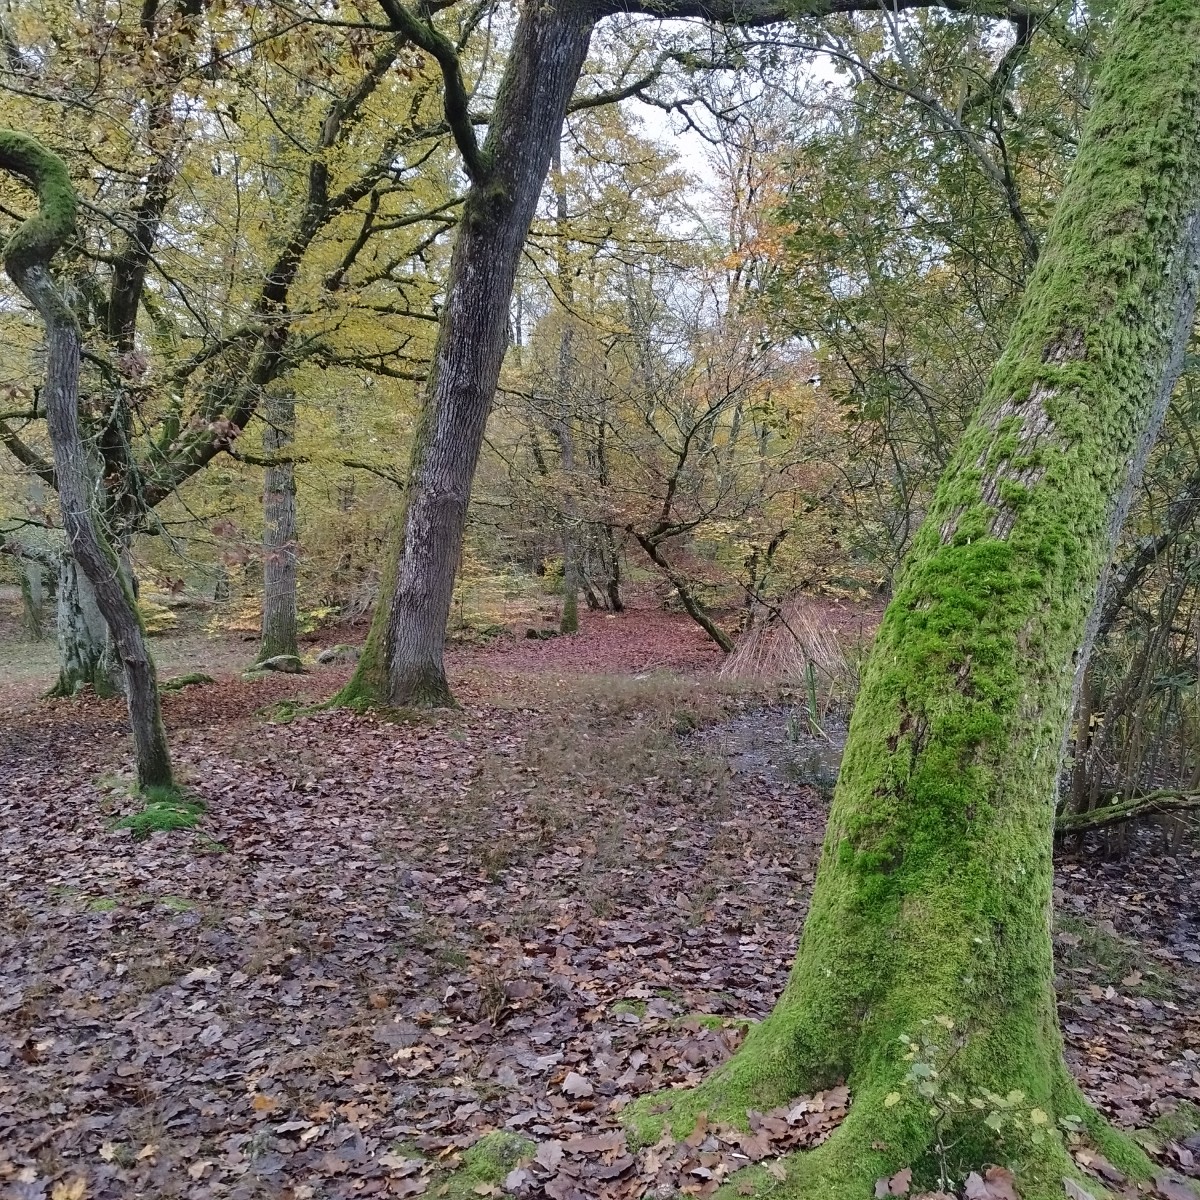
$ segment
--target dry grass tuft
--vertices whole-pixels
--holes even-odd
[[[827,623],[822,606],[808,597],[798,595],[783,602],[778,609],[753,625],[741,638],[720,669],[721,679],[756,680],[803,686],[809,662],[815,668],[823,688],[841,697],[852,695],[857,685],[857,667],[844,648],[837,630]]]

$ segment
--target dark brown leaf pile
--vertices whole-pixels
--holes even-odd
[[[679,734],[698,725],[783,727],[784,713],[753,713],[754,699],[714,695],[703,680],[603,678],[655,666],[647,640],[622,650],[624,620],[588,622],[583,635],[518,649],[456,652],[456,688],[465,710],[407,725],[331,711],[272,726],[254,711],[286,695],[331,693],[339,672],[248,684],[228,679],[169,697],[166,713],[181,774],[209,806],[199,829],[136,841],[110,823],[135,807],[119,776],[128,754],[120,705],[72,700],[9,711],[0,730],[0,1186],[15,1197],[291,1199],[421,1195],[430,1161],[451,1162],[486,1131],[506,1129],[535,1143],[536,1155],[507,1182],[523,1199],[707,1193],[736,1166],[825,1138],[847,1103],[843,1089],[756,1118],[750,1134],[714,1128],[631,1155],[618,1129],[620,1110],[640,1092],[696,1083],[738,1045],[745,1023],[768,1012],[788,972],[823,832],[824,810],[813,792],[718,737]],[[1064,1014],[1071,1059],[1091,1097],[1122,1124],[1143,1124],[1200,1091],[1195,1008],[1194,858],[1163,856],[1152,842],[1130,861],[1064,867],[1059,909],[1112,925],[1115,965],[1099,968],[1081,946],[1061,946]],[[710,656],[685,621],[653,625],[664,662],[693,664]],[[1192,1149],[1181,1140],[1161,1147],[1173,1170],[1193,1171]]]

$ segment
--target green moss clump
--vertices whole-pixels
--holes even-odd
[[[1150,1128],[1152,1133],[1163,1140],[1181,1140],[1200,1131],[1200,1107],[1183,1100],[1175,1109],[1158,1117]]]
[[[647,1008],[647,1001],[638,999],[639,1000],[620,1000],[613,1005],[610,1011],[612,1015],[632,1014],[640,1018],[645,1015]]]
[[[214,678],[201,672],[194,672],[163,681],[159,686],[160,692],[170,692],[179,691],[189,687],[207,685],[215,683]]]
[[[506,1177],[523,1159],[530,1159],[536,1151],[536,1143],[508,1131],[498,1130],[484,1135],[463,1154],[461,1165],[449,1171],[436,1173],[431,1179],[428,1194],[444,1197],[448,1200],[477,1200],[480,1187],[485,1185],[500,1186]]]
[[[197,796],[187,794],[173,786],[149,785],[138,790],[135,794],[143,798],[145,802],[143,809],[116,822],[113,828],[130,828],[138,840],[146,838],[152,833],[191,828],[197,824],[205,811],[205,805]]]

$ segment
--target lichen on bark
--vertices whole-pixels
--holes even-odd
[[[912,1165],[923,1188],[936,1186],[934,1141],[944,1135],[954,1142],[956,1172],[1004,1160],[1017,1170],[1023,1200],[1062,1197],[1062,1178],[1075,1172],[1057,1119],[1076,1116],[1110,1159],[1137,1175],[1149,1168],[1141,1151],[1106,1127],[1086,1105],[1064,1066],[1053,991],[1050,922],[1055,785],[1076,672],[1087,656],[1098,583],[1178,370],[1194,312],[1200,207],[1200,4],[1193,0],[1125,0],[1115,26],[1075,164],[984,404],[963,437],[907,560],[870,657],[853,717],[809,913],[793,972],[776,1007],[733,1059],[696,1090],[644,1098],[630,1112],[631,1129],[652,1137],[664,1121],[684,1133],[699,1114],[731,1121],[846,1078],[854,1096],[849,1118],[824,1147],[789,1164],[788,1183],[777,1194],[833,1200],[868,1197],[876,1177]],[[886,1102],[906,1085],[905,1037],[939,1016],[952,1019],[965,1038],[949,1072],[962,1096],[1018,1091],[1048,1117],[1049,1134],[1037,1144],[999,1143],[980,1115],[965,1114],[941,1132],[926,1105]]]

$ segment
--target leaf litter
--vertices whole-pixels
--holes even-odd
[[[580,637],[452,654],[460,712],[404,721],[325,710],[283,725],[254,714],[287,695],[315,699],[337,686],[337,669],[301,679],[224,680],[170,696],[165,707],[182,776],[208,806],[199,828],[140,840],[110,826],[131,804],[113,771],[127,756],[120,705],[85,699],[11,712],[0,740],[1,857],[8,891],[0,923],[0,1183],[16,1197],[338,1197],[437,1194],[437,1167],[452,1166],[486,1133],[505,1130],[528,1145],[495,1193],[558,1200],[711,1193],[737,1167],[817,1144],[837,1126],[850,1099],[844,1087],[751,1118],[749,1132],[700,1125],[692,1136],[631,1152],[618,1125],[622,1108],[644,1091],[694,1085],[738,1047],[748,1021],[767,1015],[790,967],[823,833],[824,810],[816,794],[778,770],[731,768],[725,738],[678,730],[743,723],[763,698],[714,687],[710,656],[685,622],[655,622],[653,644],[680,675],[657,675],[650,641],[622,642],[635,618],[587,621]],[[1059,975],[1069,1057],[1090,1098],[1121,1125],[1143,1125],[1200,1095],[1194,996],[1199,956],[1191,852],[1166,858],[1150,846],[1119,864],[1063,863],[1058,882],[1059,911],[1085,912],[1148,965],[1110,981],[1082,961]],[[1184,1137],[1161,1139],[1162,1196],[1178,1174],[1200,1175]]]

